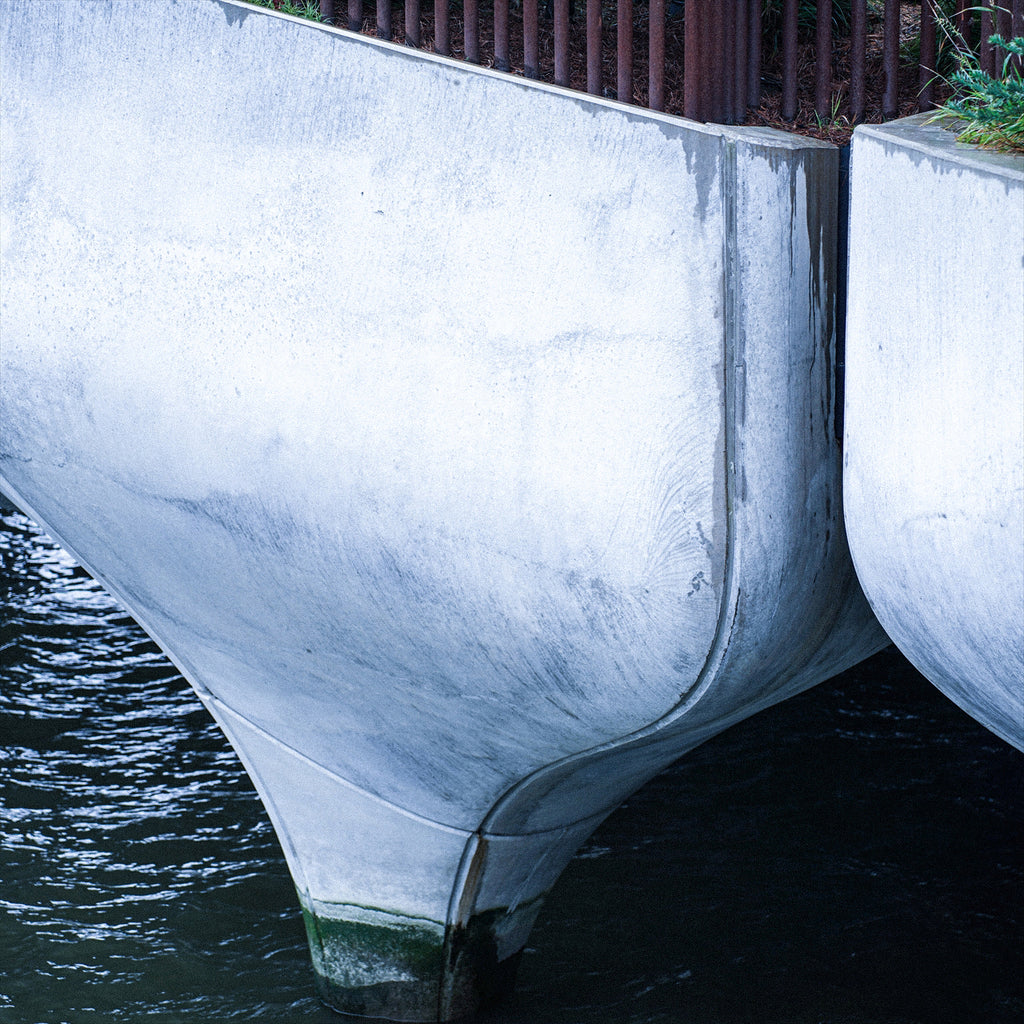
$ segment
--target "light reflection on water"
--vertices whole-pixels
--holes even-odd
[[[485,1018],[488,1024],[811,1024],[954,1024],[1024,1021],[1019,955],[1024,935],[1024,862],[1019,825],[1024,802],[1024,758],[961,714],[890,650],[840,678],[736,727],[700,748],[637,794],[599,830],[562,877],[532,935],[513,1000]],[[0,1022],[46,1024],[89,1022],[339,1021],[314,998],[304,932],[290,880],[268,820],[229,746],[170,663],[82,570],[19,515],[7,515],[0,536],[3,625],[0,654]]]

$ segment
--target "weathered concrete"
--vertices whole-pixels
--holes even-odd
[[[854,578],[842,527],[832,331],[837,151],[771,131],[713,129],[491,74],[232,3],[159,4],[3,3],[3,321],[1,485],[111,589],[176,661],[238,749],[277,828],[304,907],[323,994],[341,1008],[412,1020],[458,1017],[507,984],[541,900],[581,840],[628,794],[671,760],[732,722],[834,674],[885,643]]]
[[[853,140],[847,350],[845,503],[847,527],[859,578],[881,623],[906,656],[949,697],[1002,738],[1024,750],[1024,234],[1024,159],[957,145],[951,132],[920,118],[858,129]]]

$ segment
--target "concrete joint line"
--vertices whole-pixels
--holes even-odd
[[[738,355],[742,340],[737,337],[737,270],[740,264],[737,253],[736,200],[737,175],[735,141],[722,138],[722,171],[725,208],[723,295],[725,307],[722,346],[722,365],[726,410],[725,449],[724,453],[725,471],[726,530],[723,591],[718,611],[714,636],[704,663],[692,688],[666,713],[639,729],[550,763],[517,782],[500,797],[485,816],[474,836],[487,834],[487,827],[522,790],[548,774],[658,733],[691,711],[715,682],[730,642],[740,598],[736,567],[738,545],[735,524],[736,471],[738,439],[734,420],[740,390],[737,379],[744,371],[744,365]],[[594,816],[589,815],[564,827],[571,828]]]
[[[333,779],[346,788],[380,805],[396,812],[412,820],[449,833],[465,836],[471,839],[475,834],[466,829],[444,823],[419,814],[386,799],[373,792],[356,785],[339,774],[291,745],[286,743],[219,698],[205,690],[200,696],[216,719],[214,708],[225,716],[238,720],[275,746]]]
[[[722,454],[725,464],[726,544],[723,587],[713,639],[704,663],[691,690],[668,712],[637,730],[548,764],[516,783],[499,798],[482,820],[478,829],[467,838],[449,900],[445,937],[445,957],[449,958],[456,929],[470,920],[473,912],[477,880],[484,870],[487,847],[487,827],[523,790],[545,776],[604,753],[644,739],[668,727],[691,711],[709,690],[717,678],[730,643],[740,598],[736,569],[737,543],[735,520],[736,470],[738,441],[735,420],[738,398],[742,398],[742,382],[737,379],[745,370],[739,353],[743,340],[737,337],[737,271],[740,264],[737,252],[737,175],[735,142],[722,139],[722,191],[725,198],[725,222],[723,244],[723,300],[722,369],[726,408],[725,449]],[[519,891],[524,890],[540,865],[539,860]],[[585,817],[558,830],[564,835]],[[439,1005],[439,1018],[443,1017],[444,1005]]]

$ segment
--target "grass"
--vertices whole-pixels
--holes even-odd
[[[832,93],[830,105],[830,114],[823,117],[815,112],[814,117],[819,132],[826,133],[831,130],[837,130],[841,131],[851,127],[848,118],[840,113],[843,96],[841,92]]]
[[[286,14],[304,18],[314,21],[320,22],[324,20],[321,15],[318,0],[268,0],[247,0],[250,4],[280,11]]]
[[[956,128],[958,141],[1003,152],[1024,153],[1024,79],[1020,70],[1024,61],[1024,36],[1007,40],[995,34],[989,40],[990,44],[1004,50],[1005,56],[1000,74],[995,77],[982,70],[977,57],[969,52],[959,51],[958,68],[949,78],[955,94],[939,109],[937,116],[953,116],[961,123]]]

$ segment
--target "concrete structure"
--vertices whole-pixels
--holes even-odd
[[[325,998],[343,1009],[414,1021],[456,1018],[506,986],[542,899],[580,842],[626,796],[680,754],[739,719],[835,674],[885,644],[854,577],[842,526],[833,337],[837,155],[833,148],[766,130],[718,130],[496,75],[229,2],[8,3],[2,3],[3,324],[0,486],[101,579],[174,659],[237,748],[278,830],[306,915],[315,969]]]
[[[882,626],[915,666],[966,711],[1014,746],[1024,750],[1024,245],[1024,159],[957,145],[952,133],[920,116],[882,126],[861,127],[854,136],[851,160],[850,280],[847,330],[845,510],[857,573]]]

